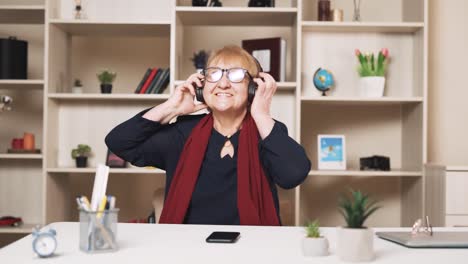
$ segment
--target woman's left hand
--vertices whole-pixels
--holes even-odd
[[[251,113],[252,117],[263,117],[267,116],[270,117],[270,111],[272,99],[275,92],[276,92],[277,86],[276,82],[272,76],[268,73],[260,72],[258,76],[262,78],[254,78],[253,80],[257,83],[258,87],[255,94],[254,99],[251,105]]]
[[[274,125],[274,121],[271,116],[270,112],[271,104],[273,96],[276,91],[277,87],[276,81],[274,79],[270,74],[261,72],[258,76],[262,78],[255,78],[253,79],[258,85],[252,104],[250,109],[252,117],[256,123],[260,135],[262,139],[265,139],[270,133]]]

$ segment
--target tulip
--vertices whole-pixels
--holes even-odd
[[[387,48],[383,48],[381,51],[381,52],[383,55],[383,56],[387,58],[389,56],[389,52]]]
[[[355,49],[355,54],[358,58],[361,54],[361,53],[359,49]]]

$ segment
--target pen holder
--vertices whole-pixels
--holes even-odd
[[[118,215],[119,209],[113,209],[101,211],[88,211],[80,209],[80,249],[85,252],[89,253],[108,252],[117,251],[118,247],[116,242]]]

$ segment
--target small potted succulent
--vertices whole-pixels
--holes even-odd
[[[314,220],[316,221],[311,222],[305,227],[307,235],[303,239],[302,244],[302,248],[304,256],[324,256],[328,255],[329,243],[326,237],[320,235],[319,224],[318,220]]]
[[[112,84],[114,81],[116,77],[116,74],[117,73],[106,70],[104,70],[97,74],[97,76],[100,82],[101,92],[101,93],[108,94],[112,92]]]
[[[74,86],[72,88],[72,93],[77,94],[81,94],[83,91],[83,87],[80,79],[75,79],[74,84]]]
[[[371,215],[381,207],[376,205],[376,202],[369,199],[369,195],[365,194],[359,191],[350,190],[352,197],[340,196],[339,205],[340,212],[343,216],[348,226],[338,228],[337,239],[337,253],[341,260],[351,262],[357,262],[370,261],[374,259],[374,252],[373,247],[374,233],[372,229],[364,226],[364,223],[370,215]]]
[[[200,51],[194,53],[193,57],[191,59],[194,64],[194,66],[197,70],[198,73],[206,67],[206,65],[208,57],[208,53],[204,50],[200,50]]]
[[[76,160],[76,167],[79,168],[83,168],[87,167],[87,160],[91,153],[91,147],[85,144],[78,144],[76,148],[71,151],[71,154],[72,158]]]
[[[364,97],[381,97],[384,95],[385,79],[385,75],[388,62],[389,58],[389,52],[387,48],[384,48],[378,52],[376,61],[374,54],[368,53],[363,55],[359,49],[355,49],[355,54],[359,61],[358,72],[360,76],[359,87],[360,95]]]

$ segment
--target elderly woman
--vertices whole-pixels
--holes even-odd
[[[159,223],[169,223],[243,225],[280,225],[278,197],[276,185],[286,189],[294,188],[304,181],[310,169],[310,162],[301,146],[288,136],[287,127],[282,123],[271,118],[270,105],[277,86],[271,75],[261,72],[259,64],[248,52],[237,46],[227,46],[212,53],[203,72],[193,74],[182,84],[175,88],[174,92],[166,102],[140,113],[113,129],[106,137],[106,143],[110,150],[122,158],[137,166],[155,166],[166,171],[166,185],[164,206]],[[208,108],[210,114],[188,115],[204,108]],[[194,97],[205,103],[196,105]],[[169,123],[176,116],[178,121]]]

